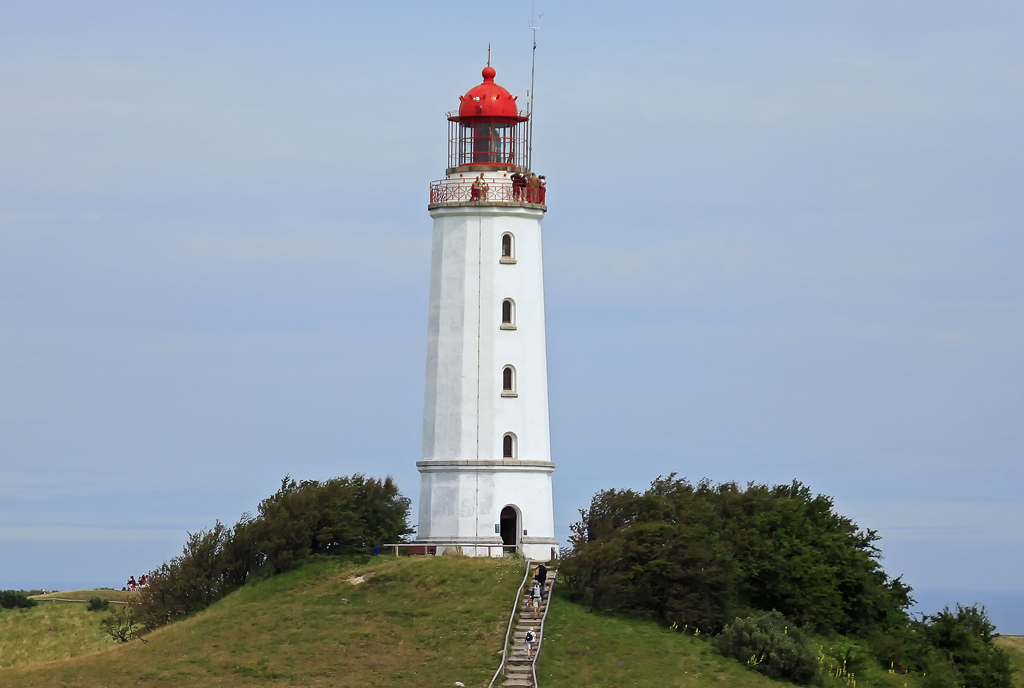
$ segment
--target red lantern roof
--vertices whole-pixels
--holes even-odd
[[[484,81],[467,92],[464,96],[460,96],[461,102],[458,115],[457,121],[467,120],[490,119],[525,121],[525,117],[519,115],[515,97],[504,88],[493,81],[497,71],[489,65],[483,69],[482,74]]]

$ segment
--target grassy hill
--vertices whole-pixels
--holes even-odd
[[[77,590],[56,592],[32,596],[34,600],[45,601],[50,600],[55,601],[71,599],[72,600],[88,600],[92,598],[97,597],[108,600],[122,602],[126,601],[138,593],[108,589],[97,589],[95,590]]]
[[[1018,688],[1024,688],[1024,637],[1016,636],[1002,636],[995,639],[995,644],[1009,654],[1012,665],[1015,669],[1014,682]]]
[[[452,686],[457,679],[469,686],[486,685],[497,664],[512,600],[523,574],[523,565],[512,560],[452,558],[379,558],[360,564],[336,560],[317,560],[288,573],[249,585],[196,616],[148,635],[145,643],[137,641],[69,660],[0,670],[0,685],[10,688],[33,686],[220,686],[294,685],[313,686]],[[353,575],[367,577],[361,585],[351,583]],[[47,608],[40,605],[27,613]],[[40,660],[54,658],[43,653]]]
[[[538,675],[542,688],[619,688],[625,686],[687,688],[702,686],[728,686],[732,688],[792,688],[793,684],[773,681],[749,670],[740,663],[723,658],[707,640],[667,630],[654,622],[592,612],[556,596],[552,602]],[[873,687],[886,688],[918,688],[920,683],[917,677],[894,674],[869,663],[862,668],[853,681],[829,676],[824,679],[827,688]],[[821,639],[818,646],[826,653],[830,652],[829,641]]]
[[[740,664],[723,658],[704,640],[669,631],[652,622],[590,612],[581,606],[556,596],[552,601],[542,655],[538,667],[538,680],[543,688],[595,688],[631,686],[699,686],[716,684],[739,688],[764,688],[792,685],[775,682],[748,670]]]
[[[99,623],[104,613],[87,611],[86,605],[81,603],[46,602],[29,609],[0,610],[0,672],[5,668],[41,662],[60,660],[109,649],[116,645],[114,641],[100,630]],[[5,682],[0,678],[0,686]]]
[[[0,611],[0,657],[17,657],[0,670],[0,684],[6,688],[121,686],[451,686],[458,680],[471,687],[485,687],[497,665],[512,599],[523,574],[523,564],[508,560],[431,557],[378,558],[357,560],[320,559],[285,574],[246,586],[196,616],[147,635],[146,642],[114,643],[97,631],[101,613],[87,612],[83,603],[48,602],[29,610]],[[556,596],[551,609],[539,674],[543,688],[634,686],[648,688],[726,685],[732,688],[780,688],[792,685],[770,681],[721,656],[706,641],[670,631],[648,621],[590,612]],[[915,680],[874,669],[857,678],[857,687],[917,688]],[[79,591],[80,600],[93,596],[92,591]],[[827,686],[848,686],[834,678]],[[1023,642],[1016,659],[1024,660]]]

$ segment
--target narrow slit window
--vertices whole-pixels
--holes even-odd
[[[514,434],[508,433],[503,436],[503,458],[515,458],[515,439]]]
[[[502,303],[502,325],[514,325],[514,305],[511,299],[505,299]]]
[[[502,388],[501,397],[517,397],[515,371],[511,365],[503,367],[502,374]]]
[[[513,235],[510,233],[506,233],[501,236],[501,252],[500,263],[513,264],[516,262],[515,255],[515,243]]]
[[[503,391],[514,391],[514,373],[512,367],[505,367],[503,370]]]

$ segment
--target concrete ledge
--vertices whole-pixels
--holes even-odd
[[[504,545],[500,538],[489,537],[485,536],[476,537],[470,536],[462,537],[432,537],[418,538],[410,543],[416,545],[445,546],[462,546],[485,547],[503,547]]]
[[[415,462],[419,472],[452,471],[464,472],[468,467],[486,471],[507,471],[526,470],[532,472],[553,472],[556,463],[548,461],[522,460],[510,459],[489,460],[423,460]]]
[[[494,214],[523,213],[532,214],[538,212],[543,213],[547,211],[547,205],[521,202],[483,201],[455,201],[432,204],[428,204],[428,209],[433,217],[439,211],[469,212],[485,214]]]

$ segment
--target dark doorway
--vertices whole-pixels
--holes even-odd
[[[514,507],[510,506],[506,506],[501,512],[500,517],[500,533],[504,548],[504,553],[515,553],[517,550],[518,538],[518,520],[517,513]]]

